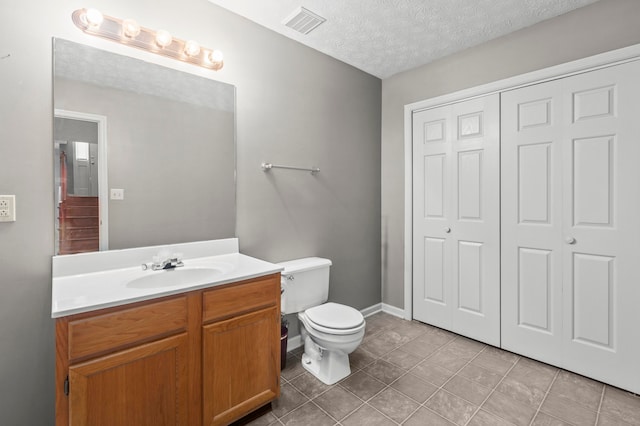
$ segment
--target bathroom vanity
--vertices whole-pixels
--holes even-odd
[[[122,268],[122,262],[149,258],[149,253],[159,251],[158,247],[95,253],[84,255],[54,257],[53,302],[52,315],[56,320],[56,425],[226,425],[279,397],[280,363],[280,267],[237,253],[237,239],[220,240],[225,248],[211,242],[163,246],[162,250],[180,250],[184,252],[184,270],[142,271],[141,266]],[[112,265],[112,269],[96,270],[95,264]],[[218,268],[214,278],[207,276],[207,270]],[[182,272],[199,269],[199,273]],[[196,257],[205,252],[213,255]],[[172,276],[178,283],[172,286]]]

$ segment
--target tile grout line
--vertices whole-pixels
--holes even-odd
[[[381,381],[369,374],[362,370],[362,373],[367,375],[375,380],[379,381],[385,385],[382,389],[373,395],[369,398],[365,400],[357,395],[355,395],[363,401],[363,405],[367,405],[394,423],[399,425],[399,423],[392,419],[384,413],[379,410],[374,406],[368,403],[372,400],[377,396],[384,392],[388,388],[390,388],[390,384],[387,384]],[[361,405],[343,418],[346,418],[362,407]],[[346,390],[350,392],[347,388]]]
[[[547,389],[543,398],[539,404],[534,415],[529,424],[529,426],[532,426],[534,421],[538,415],[540,411],[542,406],[549,395],[552,387],[559,375],[561,370],[557,369],[553,379],[550,383]],[[554,417],[555,419],[555,416],[551,416]]]
[[[595,424],[597,426],[600,418],[601,410],[603,402],[606,389],[606,385],[603,384],[602,389],[602,391],[600,401],[598,405],[598,410],[597,408]]]
[[[404,369],[403,367],[397,365],[390,361],[382,360],[387,362],[395,367],[400,369],[405,370],[404,373],[387,385],[381,392],[388,388],[394,391],[399,393],[403,396],[407,398],[411,401],[416,403],[419,406],[406,417],[403,421],[404,422],[418,411],[422,406],[420,402],[409,396],[399,391],[392,387],[393,384],[397,382],[404,377],[410,374],[411,371],[419,364],[429,358],[433,353],[424,358],[412,367],[408,369]],[[391,351],[385,354],[386,355],[394,351],[399,349],[404,344],[395,348]],[[418,338],[418,336],[406,343],[406,344]],[[407,354],[414,356],[418,355],[411,353]],[[432,384],[427,381],[424,382]]]
[[[467,366],[481,354],[486,350],[487,346],[485,345],[482,349],[461,367],[441,385],[422,403],[419,403],[419,407],[410,414],[407,419],[414,415],[420,408],[424,408],[432,412],[447,421],[451,421],[438,413],[432,410],[428,407],[426,405],[438,391],[442,390],[449,393],[444,387],[452,378],[457,376],[459,372]],[[437,353],[457,340],[457,336],[452,339],[443,345],[425,358],[420,362],[410,369],[409,369],[405,375],[408,374],[423,362],[433,357]],[[436,386],[436,385],[428,380],[423,380],[426,382]],[[398,381],[404,375],[397,379]],[[409,397],[411,399],[416,402],[413,398]],[[471,401],[466,401],[468,402],[473,404]],[[474,417],[472,416],[469,421]],[[475,416],[477,410],[474,413]],[[423,379],[418,376],[418,378]],[[465,398],[460,397],[461,399]]]
[[[303,375],[306,370],[303,369],[301,373],[293,377],[289,381],[282,377],[290,386],[301,394],[307,399],[306,401],[280,417],[276,417],[277,421],[282,424],[281,418],[286,416],[296,411],[306,404],[311,402],[332,420],[334,421],[336,425],[340,425],[341,421],[338,420],[317,404],[312,401],[335,387],[336,386],[332,386],[311,398],[304,392],[293,384],[292,381]],[[385,387],[368,399],[364,400],[340,384],[341,380],[334,385],[342,387],[341,388],[345,391],[353,395],[362,402],[362,403],[350,412],[345,415],[343,419],[347,418],[359,409],[366,404],[387,418],[388,416],[368,404],[368,401],[374,398],[390,386],[385,383]],[[352,370],[349,376],[355,373],[360,372],[378,381],[378,379],[366,373],[364,369],[379,360],[385,355],[403,345],[393,346],[393,349],[378,356],[375,355],[363,348],[361,349],[372,357],[372,361],[367,363],[356,369]],[[393,325],[382,326],[379,330],[367,337],[372,338],[386,330],[390,329]],[[389,418],[390,421],[396,422]],[[301,362],[301,358],[297,360]]]
[[[477,409],[466,423],[467,425],[471,421],[476,414],[482,409],[482,407],[486,402],[497,390],[497,389],[507,376],[515,367],[518,363],[522,356],[517,355],[518,358],[516,360],[511,366],[502,376],[498,383],[494,386],[484,400],[479,404]],[[511,422],[503,418],[495,413],[489,413],[507,422],[512,424]],[[478,355],[478,356],[488,348],[491,346],[487,345]]]
[[[339,385],[339,382],[333,385],[311,398],[305,394],[302,390],[296,387],[293,383],[289,383],[292,387],[306,397],[307,401],[301,404],[295,408],[277,419],[283,424],[280,419],[298,410],[306,404],[311,403],[319,409],[338,425],[340,424],[340,421],[338,420],[314,401],[318,397],[339,386],[344,390],[351,393],[350,391]],[[346,418],[362,406],[360,404],[357,408],[347,414],[342,418]],[[302,374],[300,375],[295,377],[300,377]]]
[[[360,369],[362,373],[386,385],[376,393],[366,400],[364,400],[357,395],[355,396],[362,400],[363,404],[358,407],[350,413],[343,417],[345,419],[361,408],[362,406],[367,405],[395,424],[399,425],[400,424],[368,402],[388,389],[395,390],[390,386],[410,372],[406,371],[396,379],[389,383],[385,383],[364,371],[365,368],[370,366],[379,361],[383,361],[397,368],[404,370],[402,367],[396,365],[392,362],[386,361],[383,357],[400,348],[408,343],[413,341],[425,333],[422,333],[406,342],[395,346],[388,351],[378,356],[372,355],[376,357],[373,361]],[[381,334],[384,331],[389,330],[393,327],[390,324],[389,328],[384,328],[380,330],[375,334],[371,335]],[[404,421],[414,414],[412,412]],[[365,348],[363,350],[368,352]],[[351,392],[347,389],[348,392]]]
[[[422,408],[424,408],[434,413],[447,421],[450,421],[434,411],[429,409],[425,404],[447,383],[453,376],[452,376],[441,385],[423,402],[418,404],[420,405],[406,418],[409,418]],[[425,357],[419,362],[410,369],[409,369],[405,375],[408,374],[416,368],[417,366],[431,358],[442,349],[447,346],[452,342],[456,340],[455,336],[454,338],[444,344],[435,351]],[[437,386],[434,384],[427,380],[423,380],[432,385]],[[475,356],[477,357],[484,349],[484,348]],[[397,379],[398,381],[404,375]],[[456,372],[454,375],[458,373]]]
[[[362,350],[371,355],[373,360],[352,373],[361,372],[373,379],[379,381],[385,385],[382,389],[366,400],[355,394],[348,389],[341,385],[341,388],[353,395],[363,403],[343,417],[343,421],[363,406],[367,405],[394,423],[400,424],[383,413],[369,402],[389,388],[393,390],[392,385],[415,369],[420,364],[431,358],[441,351],[455,342],[460,337],[465,337],[434,326],[434,330],[442,330],[454,337],[442,345],[436,350],[425,357],[419,362],[411,368],[406,370],[403,374],[388,384],[381,381],[363,370],[368,367],[379,361],[384,361],[396,367],[404,370],[403,368],[383,358],[394,351],[426,334],[430,334],[432,331],[427,331],[418,335],[406,342],[394,345],[392,348],[378,356],[370,352],[363,347]],[[450,421],[438,413],[426,407],[426,403],[440,390],[450,393],[443,387],[455,376],[481,354],[486,351],[488,347],[485,343],[484,347],[462,366],[430,395],[423,403],[421,403],[410,397],[400,393],[416,403],[419,406],[402,421],[404,422],[422,408],[426,409],[448,421]],[[293,388],[297,390],[309,400],[284,415],[291,413],[312,400],[305,394],[296,387],[290,382],[305,373],[303,372],[291,379],[289,383]],[[392,330],[393,325],[388,325],[380,329],[368,337],[372,338],[386,331]],[[340,425],[341,421],[338,421],[316,404],[314,404]],[[417,376],[422,380],[433,385],[433,383]],[[418,356],[416,353],[406,352],[411,355]],[[316,397],[328,391],[328,389],[316,396]],[[474,412],[474,416],[480,408],[480,407]],[[505,375],[511,370],[512,366]],[[474,404],[470,401],[466,401],[472,404]]]
[[[345,391],[353,395],[362,402],[362,403],[343,417],[343,420],[347,418],[365,405],[367,405],[396,424],[399,424],[384,414],[368,403],[371,400],[391,386],[385,383],[385,387],[375,394],[366,400],[355,394],[348,389],[341,385],[340,381],[335,385],[340,387]],[[309,397],[292,383],[288,383],[294,388],[307,398],[307,401],[284,415],[283,417],[294,412],[303,406],[310,402],[312,403],[317,407],[339,426],[342,420],[338,420],[317,404],[313,400],[325,393],[334,388],[336,386],[332,386],[312,398]],[[355,373],[360,372],[374,379],[379,381],[378,379],[365,372],[364,369],[379,360],[382,360],[382,356],[387,354],[401,346],[402,344],[395,347],[389,351],[383,354],[378,357],[363,348],[363,350],[372,356],[373,360],[359,368],[352,371],[350,375]],[[383,327],[375,333],[367,337],[373,337],[388,329],[387,327]],[[292,380],[304,374],[304,372],[296,376]],[[280,418],[277,419],[281,422]],[[388,326],[390,329],[391,325]]]
[[[312,403],[324,413],[331,419],[336,423],[334,424],[338,424],[341,422],[338,420],[325,410],[319,405],[317,404],[312,400],[310,400],[309,403]],[[318,396],[320,396],[319,394]]]
[[[361,364],[360,368],[352,370],[351,375],[360,372],[384,385],[380,390],[365,400],[343,386],[341,381],[311,397],[294,385],[294,381],[304,374],[306,370],[302,371],[297,375],[288,379],[282,377],[282,384],[288,384],[296,391],[305,397],[305,401],[297,407],[280,417],[275,417],[274,425],[285,425],[282,418],[297,411],[302,407],[311,402],[333,422],[334,426],[342,426],[344,421],[366,405],[375,412],[387,419],[395,425],[404,424],[422,408],[447,421],[451,421],[426,406],[438,392],[442,391],[475,405],[476,404],[444,388],[456,377],[463,378],[488,389],[487,383],[481,383],[469,377],[458,374],[484,353],[491,354],[490,350],[493,346],[486,345],[473,356],[439,386],[434,386],[431,380],[414,373],[419,364],[425,364],[431,365],[428,360],[450,347],[457,341],[465,341],[463,336],[426,324],[428,329],[404,342],[393,334],[398,334],[405,338],[412,336],[413,331],[409,330],[403,335],[399,327],[397,331],[394,323],[387,323],[368,337],[372,342],[377,338],[381,339],[378,344],[371,346],[379,355],[373,353],[366,349],[362,348],[367,362]],[[323,395],[338,386],[344,391],[355,397],[359,404],[339,421],[316,403],[315,399]],[[381,394],[388,391],[396,392],[416,404],[417,408],[412,411],[401,421],[396,421],[370,403]],[[421,403],[392,386],[410,373],[420,380],[433,386],[434,390],[425,401]],[[434,331],[441,330],[453,337],[440,346],[433,352],[429,353],[423,358],[421,354],[402,349],[402,347],[421,338],[439,334]],[[488,394],[463,425],[469,425],[477,414],[481,411],[484,404],[495,394],[511,372],[524,357],[515,354],[517,358],[500,379],[490,390]],[[379,362],[383,362],[400,370],[402,374],[387,383],[387,375],[382,371],[385,380],[381,380],[364,370]],[[542,413],[552,419],[565,421],[554,415],[542,410],[542,406],[551,396],[551,390],[563,369],[558,367],[541,401],[537,406],[529,425],[535,424],[535,419]],[[601,395],[596,409],[595,426],[602,418],[602,411],[607,385],[602,383]],[[400,355],[395,362],[384,358],[398,350],[415,358],[406,360]],[[410,366],[414,359],[418,359],[417,363],[407,369],[397,363]],[[450,370],[436,361],[433,365],[444,369],[444,371]],[[512,423],[500,415],[488,412],[510,424]],[[494,347],[500,351],[510,352],[498,347]],[[296,361],[300,362],[300,358],[293,354]],[[391,348],[386,350],[385,346],[390,343]],[[442,378],[432,377],[439,382]],[[420,350],[420,344],[413,349]],[[386,408],[383,404],[381,407]],[[431,349],[427,347],[427,351]]]
[[[380,411],[375,406],[368,404],[372,399],[386,390],[391,387],[391,385],[383,382],[372,376],[365,371],[364,370],[378,361],[385,361],[382,357],[388,354],[409,342],[407,342],[392,347],[389,351],[385,352],[378,356],[363,348],[362,349],[373,357],[374,360],[361,367],[358,371],[386,385],[379,391],[366,400],[362,398],[343,386],[341,386],[343,389],[353,395],[363,403],[343,417],[343,420],[350,416],[365,405],[366,405],[373,409],[394,423],[400,424]],[[382,328],[375,333],[368,337],[372,338],[377,335],[392,328],[392,324]],[[341,425],[341,421],[337,423]],[[408,341],[413,341],[415,338]],[[391,363],[390,364],[395,366],[395,364]]]
[[[385,387],[368,399],[362,401],[367,405],[394,423],[400,425],[401,423],[395,421],[385,414],[369,403],[374,398],[388,389],[398,392],[392,386],[395,383],[403,377],[410,373],[416,366],[430,358],[436,353],[456,340],[455,336],[432,353],[428,355],[415,365],[409,369],[408,369],[400,376],[388,384],[385,383]],[[367,365],[367,367],[378,361],[383,361],[388,363],[397,368],[404,370],[406,370],[390,361],[386,361],[383,357],[426,334],[430,333],[426,332],[422,333],[406,342],[394,346],[393,348],[377,357],[376,359]],[[402,422],[404,422],[417,412],[421,407],[422,409],[424,403],[422,404],[410,397],[405,395],[401,392],[399,392],[401,395],[405,396],[416,403],[419,406],[405,418]],[[364,367],[359,371],[361,371],[368,376],[378,380],[378,379],[365,372]],[[360,406],[348,415],[344,417],[346,418],[362,407]],[[380,334],[383,330],[381,330],[375,334]],[[409,353],[411,355],[417,356],[417,354]],[[436,414],[445,419],[437,413],[433,412]],[[432,394],[427,400],[431,398]],[[425,381],[429,383],[431,382]]]
[[[488,346],[485,345],[481,350],[466,363],[461,367],[450,377],[439,387],[439,390],[442,390],[462,399],[472,404],[472,402],[465,399],[457,395],[455,395],[443,388],[445,385],[450,382],[453,378],[457,376],[459,372],[469,365],[478,357],[485,352]],[[481,405],[476,409],[469,419],[465,424],[467,424],[477,413],[480,409]],[[437,393],[437,391],[427,399],[424,403],[425,405],[431,398],[431,397]],[[450,421],[449,418],[445,420]],[[451,340],[455,341],[456,339]],[[427,409],[429,408],[425,406]]]

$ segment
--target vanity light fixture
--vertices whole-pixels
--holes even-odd
[[[122,23],[122,27],[124,36],[132,39],[136,37],[140,34],[141,28],[139,24],[135,20],[131,19],[125,19]]]
[[[192,40],[190,40],[185,43],[184,52],[187,56],[197,56],[200,52],[200,47],[198,43]]]
[[[81,17],[82,23],[86,25],[87,27],[92,29],[96,29],[100,27],[104,19],[104,17],[100,11],[96,9],[90,9],[85,9],[85,13]]]
[[[166,30],[153,30],[142,27],[133,19],[120,19],[104,15],[99,10],[91,8],[87,9],[79,9],[73,12],[72,17],[74,24],[83,31],[88,34],[104,38],[124,44],[140,48],[144,50],[190,63],[209,69],[220,70],[224,65],[222,52],[202,47],[196,41],[190,40],[186,41],[174,37]]]
[[[166,48],[171,45],[173,41],[173,37],[172,36],[168,31],[164,30],[161,29],[156,32],[155,37],[155,42],[157,46],[163,49]]]

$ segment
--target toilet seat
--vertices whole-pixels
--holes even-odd
[[[304,313],[309,326],[318,331],[330,334],[339,335],[343,335],[356,333],[363,329],[365,325],[364,317],[359,311],[351,307],[331,302],[307,309]]]

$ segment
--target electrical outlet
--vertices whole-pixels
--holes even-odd
[[[15,195],[0,195],[0,222],[12,222],[16,220],[15,203]]]
[[[112,188],[110,190],[110,199],[113,200],[124,200],[124,189],[120,189]]]

